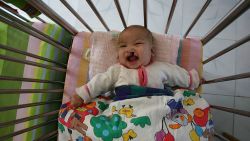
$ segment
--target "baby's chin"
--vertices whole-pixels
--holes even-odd
[[[125,64],[121,64],[124,66],[129,69],[138,69],[142,64],[138,62],[126,62]]]
[[[129,66],[131,65],[127,66],[127,68],[132,69],[137,69],[141,66]]]

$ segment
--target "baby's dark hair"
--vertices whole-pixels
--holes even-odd
[[[151,42],[152,44],[153,42],[153,36],[151,31],[143,26],[139,25],[131,25],[127,27],[119,34],[121,34],[126,31],[130,29],[131,29],[135,28],[144,30],[146,33],[148,38]]]

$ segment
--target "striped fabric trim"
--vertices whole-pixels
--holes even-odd
[[[4,45],[8,44],[7,43],[7,33],[8,25],[5,24],[0,22],[0,32],[1,34],[0,39],[0,43]],[[0,76],[2,74],[3,68],[4,60],[0,59]],[[0,52],[1,55],[5,55],[6,54],[6,50],[1,49]]]
[[[4,28],[3,32],[4,31],[8,33],[4,35],[6,35],[5,38],[5,43],[1,43],[11,47],[20,49],[20,50],[24,51],[27,49],[28,39],[28,35],[25,33],[11,26],[6,25],[6,24],[2,23],[0,26],[2,26],[1,28]],[[22,77],[23,74],[24,64],[3,60],[3,63],[1,75],[5,76],[9,76]],[[17,105],[19,101],[19,96],[21,95],[17,94],[12,96],[8,94],[4,94],[0,96],[0,106],[15,105]],[[21,87],[22,82],[21,81],[17,82],[13,81],[13,82],[4,81],[0,81],[0,89],[4,89],[8,88],[13,89],[20,89]],[[5,121],[14,120],[16,116],[17,112],[17,110],[11,110],[5,112],[1,114],[1,121]],[[4,128],[1,128],[0,131],[2,135],[12,133],[15,129],[15,127],[16,126],[12,125]],[[19,54],[15,53],[11,51],[5,51],[5,55],[8,56],[13,56],[20,59],[24,60],[26,56]],[[4,34],[0,33],[1,38],[3,38]],[[8,115],[9,116],[4,116],[4,115]],[[1,25],[5,25],[6,26],[3,26]]]
[[[91,34],[87,32],[79,32],[74,38],[72,46],[70,55],[68,60],[67,67],[67,71],[65,81],[64,93],[63,102],[64,103],[69,101],[72,94],[73,95],[75,93],[75,89],[80,86],[84,85],[87,81],[88,74],[89,62],[82,58],[82,55],[84,48],[89,48],[90,42],[90,36]]]
[[[67,54],[47,43],[31,36],[30,35],[27,51],[28,52],[39,55],[39,56],[43,56],[50,59],[64,63],[68,62],[67,61]],[[50,70],[38,67],[31,66],[25,64],[23,77],[50,80],[58,80],[63,81],[65,77],[64,73],[60,73]],[[64,30],[56,25],[47,24],[39,23],[34,23],[32,26],[43,32],[47,34],[56,40],[57,40],[66,44],[71,41],[68,37],[67,32],[64,32]],[[56,129],[55,124],[50,126],[45,126],[41,128],[33,130],[29,132],[18,135],[13,138],[13,141],[26,140],[33,140],[42,135],[52,130]],[[41,101],[46,101],[51,99],[60,98],[63,96],[61,95],[39,94],[26,94],[24,95],[20,95],[19,103],[29,103]],[[49,109],[57,109],[58,104],[49,104],[51,105],[46,105],[20,109],[18,116],[20,117],[24,117],[41,113]],[[39,89],[47,88],[52,87],[53,84],[35,83],[26,82],[22,82],[22,88]],[[16,131],[44,122],[47,118],[38,119],[15,125],[15,131]],[[50,65],[50,63],[42,60],[35,59],[30,57],[26,57],[26,60],[30,60],[32,61]]]
[[[183,44],[181,43],[183,43],[183,39],[180,39],[179,48],[178,50],[177,61],[176,60],[177,65],[181,66],[179,65],[181,65],[182,53]]]
[[[39,50],[40,49],[36,46],[39,46],[40,42],[40,40],[30,35],[29,40],[28,46],[26,51],[34,54],[38,54]],[[32,78],[34,77],[35,69],[34,69],[35,67],[34,66],[26,65],[24,67],[23,77]],[[20,95],[19,102],[19,104],[31,103],[34,102],[32,98],[32,95],[34,94],[22,94],[24,95]],[[25,108],[21,109],[18,109],[17,112],[16,118],[18,119],[30,115],[29,110],[31,108]],[[26,123],[22,123],[15,125],[15,131],[17,131],[21,129],[26,128],[29,126],[28,122],[24,122]],[[16,141],[23,140],[27,139],[27,133],[23,133],[23,134],[15,136],[12,141]],[[26,82],[22,82],[22,84],[21,88],[24,89],[31,89],[33,88],[32,84],[34,83]],[[31,25],[39,30],[44,30],[44,25],[38,24]],[[36,62],[36,59],[35,59],[31,57],[26,57],[26,60],[28,60]]]

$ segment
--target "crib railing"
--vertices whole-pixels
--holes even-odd
[[[48,16],[50,18],[58,24],[63,27],[73,35],[76,35],[77,34],[77,30],[73,27],[61,17],[55,12],[50,8],[43,2],[39,0],[40,1],[34,0],[28,0],[26,1],[41,12]]]
[[[3,22],[16,28],[31,35],[40,39],[53,45],[58,48],[67,52],[69,52],[69,49],[63,45],[59,42],[54,40],[54,39],[38,30],[35,28],[24,22],[5,12],[1,9],[0,8],[1,18],[1,22]]]
[[[21,130],[5,134],[1,132],[0,140],[8,140],[15,136],[37,129],[41,129],[48,126],[48,127],[57,126],[57,118],[58,110],[62,100],[62,96],[64,84],[64,80],[51,80],[39,78],[27,78],[23,77],[0,75],[1,84],[4,84],[6,82],[32,82],[47,85],[53,85],[53,87],[48,89],[5,89],[0,89],[0,95],[4,95],[8,94],[9,96],[18,94],[22,95],[31,94],[48,94],[52,95],[54,93],[60,96],[59,98],[55,95],[53,99],[44,101],[44,100],[36,102],[24,104],[14,105],[6,105],[0,107],[0,112],[2,116],[8,117],[8,113],[16,110],[25,108],[29,108],[53,105],[54,108],[56,104],[57,110],[51,109],[44,112],[37,112],[29,117],[24,117],[13,120],[13,119],[8,120],[4,121],[0,120],[0,129],[4,129],[8,130],[15,125],[41,119],[43,119],[43,122],[38,122],[34,125],[29,126]],[[69,56],[65,54],[67,54],[71,51],[69,46],[58,41],[46,34],[35,28],[31,26],[29,20],[7,8],[2,8],[5,6],[1,6],[0,13],[0,21],[17,29],[21,31],[48,43],[58,49],[62,51],[62,56]],[[63,62],[39,55],[24,51],[16,47],[15,48],[4,44],[0,44],[0,49],[22,55],[26,57],[30,57],[39,60],[45,63],[38,63],[33,61],[29,61],[25,59],[21,59],[15,56],[9,56],[0,54],[0,59],[11,62],[15,62],[21,64],[25,64],[42,68],[64,74],[65,75],[67,64],[66,65],[67,60]],[[57,127],[55,130],[39,137],[34,140],[46,140],[55,138],[57,135]],[[11,101],[11,99],[6,99],[7,101]],[[1,1],[1,4],[5,4],[5,3]]]
[[[219,33],[230,24],[236,19],[243,13],[247,10],[248,10],[250,1],[248,0],[241,0],[238,4],[227,13],[217,24],[213,27],[212,28],[201,40],[204,46],[207,43]]]
[[[67,53],[70,53],[69,47],[64,46],[64,45],[26,23],[30,21],[27,19],[5,7],[1,6],[6,10],[10,12],[10,13],[0,9],[0,21],[7,24],[12,26],[22,31],[46,42],[62,50]],[[250,5],[250,0],[242,0],[233,8],[210,30],[201,40],[204,46],[206,44],[231,23],[247,10],[249,9]],[[32,65],[57,71],[66,72],[66,65],[56,61],[26,52],[3,45],[0,45],[0,48],[49,62],[53,63],[58,66],[46,65],[29,61],[17,59],[15,57],[11,57],[0,55],[0,59],[12,61],[20,63]],[[43,13],[65,29],[73,35],[77,35],[77,30],[61,17],[52,9],[47,6],[43,1],[39,0],[26,0],[27,2],[38,10]],[[1,89],[0,94],[31,93],[62,93],[64,89]],[[35,119],[42,118],[48,116],[58,114],[58,109],[53,111],[43,113],[32,116],[14,120],[0,123],[0,128],[11,125]],[[250,36],[249,34],[230,46],[207,59],[203,63],[204,65],[209,62],[223,55],[245,43],[249,41]],[[17,81],[37,82],[42,83],[48,83],[64,85],[64,82],[59,81],[25,78],[16,77],[8,76],[0,76],[0,80]],[[245,73],[240,74],[204,81],[203,85],[204,84],[208,84],[227,81],[235,80],[239,79],[250,78],[250,71]],[[0,136],[0,140],[6,139],[32,130],[50,124],[56,124],[56,119],[54,119],[19,131],[17,131],[7,135]],[[39,102],[20,105],[0,107],[0,112],[15,109],[21,108],[61,102],[60,98],[59,100],[55,100],[44,102]],[[66,0],[60,0],[63,5],[91,32],[95,32],[74,9],[68,4]],[[199,19],[211,2],[213,0],[207,0],[185,33],[183,37],[186,38]],[[214,105],[211,105],[211,109],[212,108],[228,112],[245,116],[250,117],[250,112],[241,110]],[[100,21],[107,31],[110,31],[110,29],[95,6],[91,0],[87,0],[88,4]],[[167,34],[170,26],[177,2],[177,0],[173,0],[168,19],[167,23],[165,27],[165,33]],[[127,27],[119,1],[120,0],[114,0],[117,9],[122,22],[124,28]],[[40,137],[36,140],[47,140],[53,138],[57,136],[57,130],[54,131]],[[143,0],[143,4],[144,26],[147,27],[147,7],[148,5],[147,0]],[[226,140],[231,140],[234,136],[228,136],[224,134],[222,136],[216,133],[215,136],[221,139]],[[45,22],[45,21],[38,17],[37,17],[40,21]],[[17,17],[13,16],[14,13]],[[16,18],[19,17],[20,19]]]

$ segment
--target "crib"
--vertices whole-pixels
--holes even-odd
[[[16,141],[25,140],[61,140],[60,130],[65,130],[69,133],[72,131],[62,126],[58,113],[62,114],[62,108],[60,106],[70,100],[70,96],[73,92],[75,87],[85,84],[92,76],[104,70],[109,66],[114,63],[115,58],[113,44],[113,39],[117,37],[118,31],[111,30],[101,12],[96,7],[99,1],[89,0],[81,1],[89,7],[100,22],[104,31],[101,32],[95,29],[84,20],[83,16],[74,9],[71,2],[64,0],[56,1],[62,6],[68,10],[77,20],[79,25],[84,26],[84,31],[80,32],[64,17],[56,12],[42,0],[26,0],[22,1],[6,0],[0,0],[0,7],[0,93],[0,140]],[[224,49],[220,50],[210,57],[203,57],[206,45],[213,39],[248,10],[250,6],[250,0],[238,0],[225,16],[220,19],[202,38],[188,36],[206,10],[211,4],[212,0],[208,0],[204,1],[199,9],[195,9],[197,14],[193,19],[192,23],[187,27],[182,37],[169,35],[170,34],[179,34],[170,31],[173,18],[177,8],[178,3],[187,3],[187,1],[175,0],[171,0],[168,14],[163,34],[153,33],[155,38],[160,39],[159,44],[162,50],[158,51],[158,59],[171,61],[187,69],[196,68],[199,72],[200,77],[204,77],[206,70],[205,65],[212,61],[216,61],[220,57],[247,43],[250,39],[249,33],[244,37],[230,44]],[[232,124],[234,129],[236,125],[243,130],[231,132],[229,130],[223,131],[217,131],[215,119],[214,140],[224,140],[226,141],[245,140],[249,139],[249,120],[250,114],[249,109],[235,106],[221,106],[224,104],[213,104],[213,100],[204,93],[204,97],[209,101],[212,114],[217,114],[221,112],[228,115],[233,115],[233,122],[235,122],[234,114],[243,117],[245,123],[241,124]],[[244,83],[245,88],[250,87],[249,83],[250,71],[221,77],[206,78],[197,92],[202,93],[202,85],[207,90],[209,85],[214,87],[218,84],[222,84],[236,80],[247,80],[240,83]],[[114,6],[121,24],[120,31],[128,26],[124,13],[123,4],[130,1],[108,0]],[[144,27],[149,28],[150,23],[149,13],[158,9],[150,9],[150,5],[156,1],[141,0],[142,7],[143,23]],[[167,44],[172,47],[178,47],[175,51],[176,55],[170,54],[165,56],[164,47]],[[26,18],[14,8],[19,8],[28,13],[31,18]],[[44,19],[47,15],[54,23],[50,24]],[[241,99],[249,99],[248,95],[238,95]],[[126,140],[137,139],[131,134]],[[90,140],[86,138],[78,138],[74,140]],[[216,121],[228,123],[227,119]],[[216,94],[212,94],[213,99],[220,95]],[[162,1],[158,1],[160,5],[167,4]],[[46,15],[42,18],[37,15],[41,14]],[[240,52],[239,55],[245,54],[248,52]],[[102,61],[104,58],[108,58],[106,62]],[[237,104],[234,97],[233,102]],[[99,52],[94,55],[94,51]],[[29,21],[35,19],[35,22]],[[99,55],[100,52],[105,55]],[[172,56],[167,59],[166,56]],[[174,55],[175,59],[171,60]],[[246,100],[246,105],[249,105]]]

